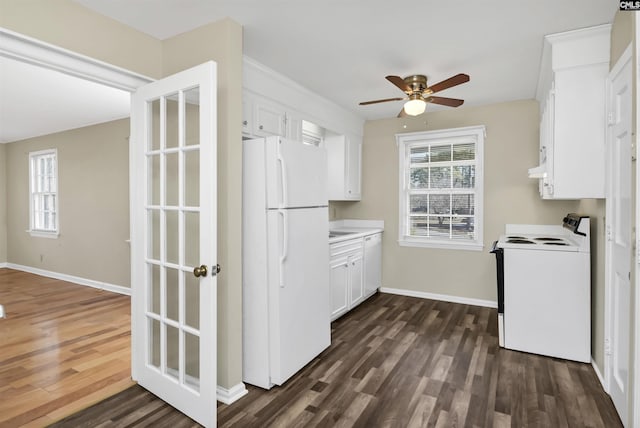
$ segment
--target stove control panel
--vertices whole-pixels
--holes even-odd
[[[589,224],[589,217],[573,213],[568,213],[563,219],[563,227],[578,235],[587,236]],[[583,221],[586,219],[588,221]]]

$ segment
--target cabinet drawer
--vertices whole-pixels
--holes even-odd
[[[336,243],[330,245],[330,257],[332,258],[346,255],[350,255],[352,253],[358,252],[363,252],[363,245],[364,241],[363,238],[355,238],[357,239],[348,240]]]

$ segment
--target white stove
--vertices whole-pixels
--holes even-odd
[[[590,301],[591,289],[590,282],[590,218],[569,213],[559,225],[507,224],[503,235],[495,243],[491,252],[496,254],[498,269],[498,322],[500,346],[511,349],[590,363],[591,358]]]
[[[590,252],[590,222],[588,217],[569,214],[563,220],[562,225],[507,224],[505,227],[505,234],[500,236],[497,246],[501,248],[512,248],[538,250]]]

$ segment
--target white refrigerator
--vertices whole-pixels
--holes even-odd
[[[282,384],[330,345],[330,320],[327,171],[327,154],[324,148],[276,137],[243,140],[243,381],[265,389]]]

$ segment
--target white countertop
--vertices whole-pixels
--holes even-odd
[[[384,221],[374,220],[339,220],[330,222],[330,231],[343,232],[349,232],[348,234],[340,235],[329,239],[329,243],[331,244],[352,239],[361,238],[370,235],[383,232],[384,230]]]

